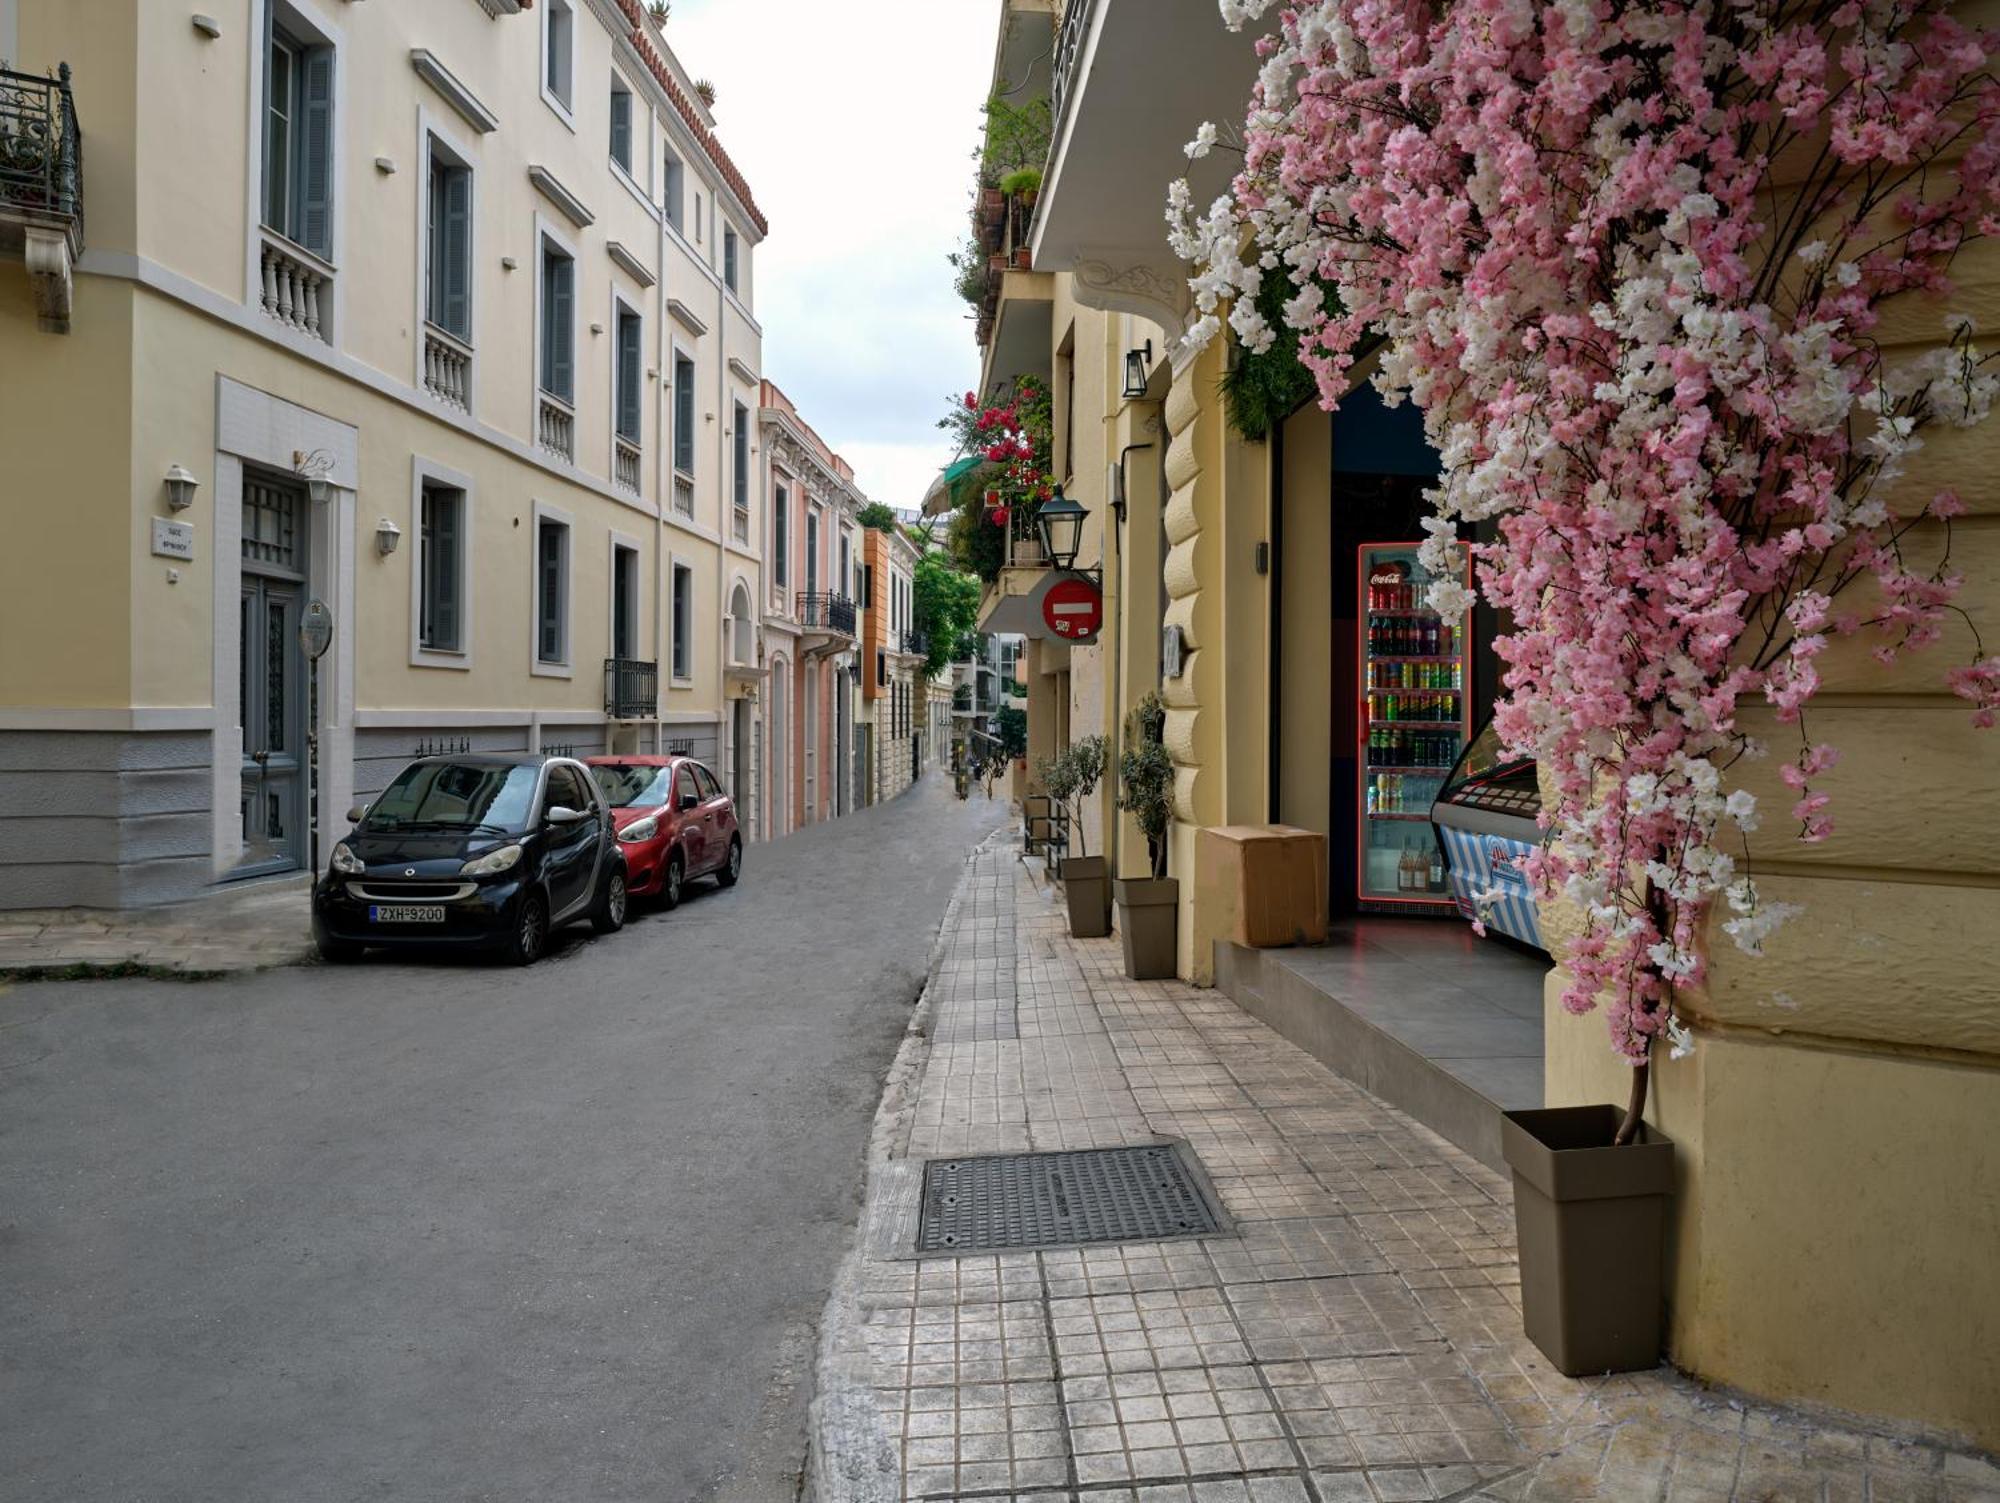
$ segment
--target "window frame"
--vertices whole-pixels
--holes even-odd
[[[671,466],[675,475],[695,480],[699,449],[696,439],[696,382],[698,378],[698,364],[693,353],[676,342],[673,346],[673,432]],[[688,462],[686,468],[681,465],[683,444]],[[684,367],[687,380],[682,379]]]
[[[256,308],[263,298],[263,244],[266,236],[284,242],[336,274],[344,247],[344,212],[347,196],[341,189],[347,154],[341,135],[346,103],[346,59],[344,33],[307,0],[254,0],[250,12],[255,41],[252,47],[250,114],[254,125],[244,180],[246,222],[243,232],[245,302]],[[325,202],[325,244],[317,247],[299,236],[297,223],[282,229],[268,223],[265,166],[269,153],[268,116],[272,33],[280,30],[297,56],[322,50],[328,54]],[[343,279],[331,274],[319,294],[319,343],[337,347]],[[287,165],[288,181],[298,177],[298,141],[304,126],[296,86],[291,97],[291,147]],[[287,195],[298,190],[292,181]]]
[[[544,0],[540,37],[538,85],[542,99],[573,133],[576,129],[575,112],[576,45],[578,26],[577,7],[573,0]],[[558,15],[566,22],[562,62],[565,75],[561,91],[552,88],[550,82],[553,61],[552,35]]]
[[[645,407],[646,327],[643,309],[614,285],[611,294],[611,348],[610,353],[611,431],[614,442],[621,437],[644,452]],[[624,329],[629,318],[637,329],[632,375],[634,386],[631,403],[635,429],[629,433],[624,429],[622,408],[624,392],[622,365]]]
[[[539,401],[545,396],[560,402],[574,414],[577,369],[576,356],[580,273],[580,261],[575,244],[559,232],[550,221],[537,212],[535,216],[534,307],[534,327],[533,376],[529,433],[537,429]],[[569,395],[553,390],[544,385],[547,339],[545,303],[547,292],[546,255],[551,247],[571,263],[569,302]]]
[[[611,84],[607,94],[607,153],[610,163],[636,185],[637,174],[635,168],[637,136],[636,90],[614,66],[611,71]],[[618,154],[618,100],[622,97],[625,101],[624,142],[625,156],[622,160]]]
[[[779,471],[774,474],[772,496],[769,558],[773,585],[780,594],[782,604],[789,606],[790,519],[791,495],[795,482],[789,472]]]
[[[668,582],[669,650],[668,656],[669,682],[676,686],[693,686],[693,651],[695,631],[694,592],[695,581],[693,560],[674,553],[669,559]],[[682,591],[682,579],[686,580],[686,591]]]
[[[608,535],[607,622],[607,658],[644,662],[643,651],[647,638],[644,630],[643,549],[637,537],[613,530]],[[631,652],[622,651],[619,639],[618,598],[621,575],[621,555],[629,555],[631,562]]]
[[[476,508],[474,483],[471,475],[419,455],[412,458],[411,501],[406,530],[410,541],[411,566],[409,662],[411,666],[467,671],[473,667],[475,636],[473,573],[472,565]],[[423,530],[423,499],[427,487],[455,489],[461,495],[457,545],[459,576],[458,626],[460,646],[454,650],[426,646],[421,639],[425,564]]]
[[[731,467],[731,537],[747,546],[750,529],[749,525],[752,467],[750,436],[751,418],[749,406],[740,399],[732,398]],[[743,523],[740,533],[736,527],[736,520],[740,517]]]
[[[471,349],[475,348],[473,335],[477,313],[476,288],[478,225],[478,174],[463,143],[456,140],[424,111],[419,111],[420,169],[418,192],[420,233],[418,291],[420,323],[437,329]],[[466,229],[464,248],[464,327],[463,332],[433,316],[432,290],[436,278],[433,182],[441,159],[447,172],[463,173],[467,184]],[[418,382],[421,386],[423,354],[420,341],[417,352]]]
[[[574,629],[575,519],[571,513],[537,500],[532,504],[532,534],[530,551],[531,595],[529,657],[531,673],[536,676],[570,678],[574,676]],[[561,640],[559,661],[541,657],[541,629],[545,605],[543,585],[542,535],[545,524],[562,527],[564,539],[558,625]]]
[[[727,290],[740,298],[740,237],[736,229],[725,221],[722,234],[722,279]]]
[[[684,237],[687,171],[685,160],[674,148],[668,137],[662,134],[661,193],[659,207],[663,219],[676,235]]]

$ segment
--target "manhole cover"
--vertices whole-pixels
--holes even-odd
[[[917,1251],[948,1254],[1107,1242],[1162,1240],[1212,1234],[1222,1229],[1182,1144],[1163,1144],[1135,1147],[1030,1153],[934,1160],[926,1163]]]

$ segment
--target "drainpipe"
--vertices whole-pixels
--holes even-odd
[[[1274,425],[1270,437],[1271,485],[1267,526],[1268,612],[1268,680],[1267,821],[1273,824],[1281,823],[1282,728],[1283,594],[1284,422]]]
[[[1109,738],[1107,777],[1115,788],[1121,746],[1124,697],[1122,679],[1128,669],[1124,649],[1125,624],[1123,615],[1124,527],[1127,511],[1126,488],[1126,460],[1133,451],[1154,448],[1151,442],[1127,444],[1120,452],[1116,465],[1112,504],[1116,549],[1115,567],[1113,573],[1114,597],[1120,608],[1113,620],[1113,659],[1110,682],[1114,711]],[[1111,876],[1121,875],[1119,863],[1122,844],[1122,820],[1114,807],[1108,846]]]

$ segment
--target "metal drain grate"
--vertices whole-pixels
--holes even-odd
[[[1222,1229],[1184,1144],[1157,1145],[932,1160],[925,1167],[917,1251],[949,1254],[1110,1242],[1161,1240],[1214,1234]]]

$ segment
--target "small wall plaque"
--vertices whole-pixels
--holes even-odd
[[[151,551],[153,555],[189,561],[195,558],[194,528],[192,523],[154,516],[152,522]]]
[[[1175,624],[1164,628],[1162,640],[1162,676],[1167,679],[1178,679],[1184,671],[1185,645],[1183,629]]]

